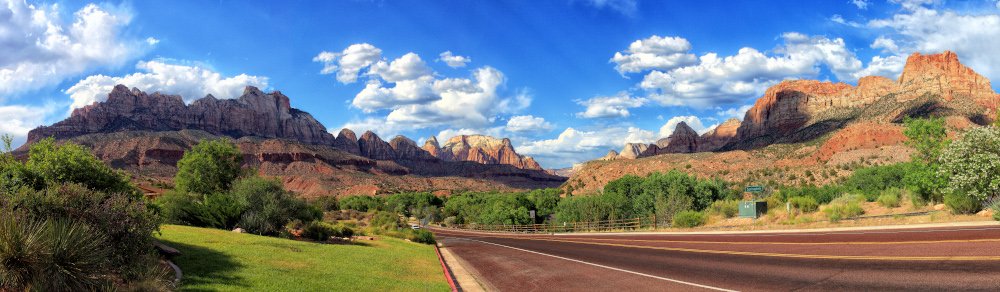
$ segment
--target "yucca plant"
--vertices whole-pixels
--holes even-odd
[[[47,260],[48,244],[45,240],[44,229],[44,223],[25,220],[20,216],[15,216],[3,209],[6,214],[0,216],[0,290],[23,290],[30,285],[37,270]]]
[[[0,287],[11,290],[72,291],[98,290],[107,283],[108,268],[110,253],[105,236],[82,223],[60,220],[39,221],[23,216],[4,215],[0,220]]]

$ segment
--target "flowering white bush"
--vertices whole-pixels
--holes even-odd
[[[998,197],[1000,193],[1000,129],[993,127],[979,127],[971,130],[964,134],[962,138],[949,145],[943,152],[940,158],[941,165],[940,174],[950,177],[945,191],[957,194],[964,194],[973,198],[982,203]]]

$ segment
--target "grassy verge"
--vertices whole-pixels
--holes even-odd
[[[417,291],[448,291],[449,287],[443,276],[432,246],[383,237],[375,241],[367,241],[360,245],[338,245],[320,244],[229,232],[222,230],[170,225],[161,227],[162,233],[156,238],[182,251],[183,255],[176,258],[175,262],[185,272],[181,290],[190,291]]]

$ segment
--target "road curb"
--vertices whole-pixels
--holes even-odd
[[[443,270],[445,276],[447,280],[452,292],[458,292],[458,288],[455,282],[453,275],[451,273],[449,268],[445,262],[438,245],[434,244],[435,251]]]

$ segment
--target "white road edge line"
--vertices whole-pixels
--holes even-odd
[[[465,238],[465,240],[473,241],[493,245],[512,249],[520,251],[542,255],[560,259],[584,264],[598,267],[647,277],[693,286],[718,291],[736,292],[739,290],[733,290],[694,283],[663,277],[622,269],[589,262],[574,259],[525,249],[489,242],[478,240]]]

